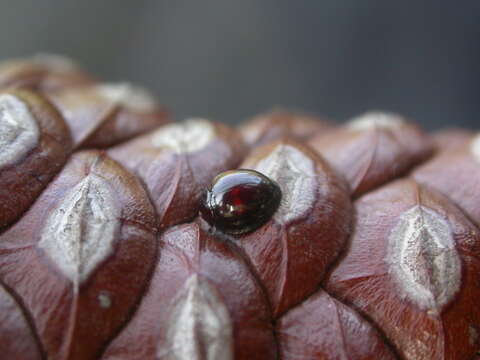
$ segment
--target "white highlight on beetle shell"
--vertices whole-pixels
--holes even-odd
[[[197,118],[192,118],[180,123],[166,125],[157,130],[153,135],[151,141],[152,145],[158,148],[167,148],[179,153],[186,153],[198,151],[206,147],[215,137],[215,129],[211,122],[205,119]]]
[[[476,160],[480,162],[480,134],[479,134],[471,141],[470,148],[471,152],[475,158]]]
[[[401,215],[398,223],[393,229],[389,237],[389,250],[388,259],[391,273],[406,297],[416,304],[419,308],[427,310],[433,314],[439,313],[444,306],[451,301],[459,290],[461,281],[461,261],[456,249],[456,245],[449,224],[439,214],[428,208],[421,206],[416,206]]]
[[[96,87],[97,92],[99,95],[115,104],[123,106],[129,110],[141,112],[149,112],[154,111],[157,107],[157,102],[153,95],[146,89],[127,83],[104,83]]]
[[[0,97],[0,168],[13,164],[23,158],[27,153],[38,145],[40,137],[40,130],[36,121],[25,103],[15,96],[8,94],[2,94]]]
[[[256,165],[255,169],[278,183],[282,191],[282,198],[281,203],[274,217],[279,223],[286,223],[306,215],[313,206],[316,199],[316,189],[318,185],[316,179],[315,166],[314,162],[301,151],[292,146],[288,145],[279,144],[267,157],[263,159]]]
[[[39,246],[60,269],[66,277],[76,284],[83,282],[102,261],[112,253],[114,240],[120,224],[119,220],[120,210],[116,204],[109,184],[102,178],[96,175],[90,174],[68,192],[57,208],[49,215],[42,233]]]
[[[177,360],[228,360],[233,359],[233,332],[232,323],[228,310],[214,288],[206,281],[194,273],[186,282],[180,296],[175,302],[171,314],[171,319],[168,324],[166,348],[162,348],[157,355],[160,359]]]
[[[369,130],[377,128],[382,129],[396,129],[400,127],[404,123],[404,119],[399,115],[392,113],[376,111],[371,111],[373,112],[368,112],[352,119],[347,125],[351,129],[360,131],[365,130]]]

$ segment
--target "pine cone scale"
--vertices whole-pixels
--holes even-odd
[[[104,360],[131,359],[340,359],[471,360],[480,350],[480,312],[476,303],[480,295],[480,209],[476,202],[480,191],[480,139],[470,131],[455,130],[429,135],[413,122],[395,114],[371,111],[341,126],[317,117],[277,110],[260,115],[236,128],[198,118],[173,123],[166,109],[146,90],[127,84],[100,83],[67,59],[41,56],[0,66],[0,351],[6,359]],[[217,194],[213,184],[224,171],[246,169],[244,184],[231,183]],[[281,200],[256,204],[259,186],[281,190]],[[259,185],[255,170],[270,181]],[[257,218],[244,213],[254,208]]]

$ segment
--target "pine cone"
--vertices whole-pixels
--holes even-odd
[[[455,130],[429,136],[411,121],[393,113],[369,112],[341,126],[315,117],[277,110],[256,117],[236,129],[201,118],[172,123],[166,111],[146,91],[127,85],[101,84],[76,66],[56,61],[18,60],[0,68],[0,302],[0,351],[2,359],[106,360],[201,359],[397,359],[418,360],[475,359],[480,348],[480,307],[475,303],[480,296],[480,205],[480,137],[467,131]]]

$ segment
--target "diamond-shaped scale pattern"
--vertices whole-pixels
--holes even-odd
[[[13,60],[0,67],[0,352],[2,359],[107,360],[352,359],[471,360],[480,352],[480,230],[480,139],[475,134],[458,129],[431,135],[401,115],[377,111],[361,115],[344,125],[278,109],[255,117],[236,129],[203,118],[174,121],[150,93],[133,85],[103,83],[83,71],[71,61],[60,56]],[[198,215],[203,192],[219,173],[240,168],[256,170],[272,179],[283,194],[275,214],[251,231],[224,233]]]

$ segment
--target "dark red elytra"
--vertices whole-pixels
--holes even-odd
[[[266,223],[273,215],[280,205],[281,197],[281,191],[278,184],[264,175],[254,170],[240,169],[221,173],[214,178],[211,188],[206,190],[202,198],[200,209],[201,216],[205,221],[213,227],[225,233],[237,235],[243,234],[254,231]]]

